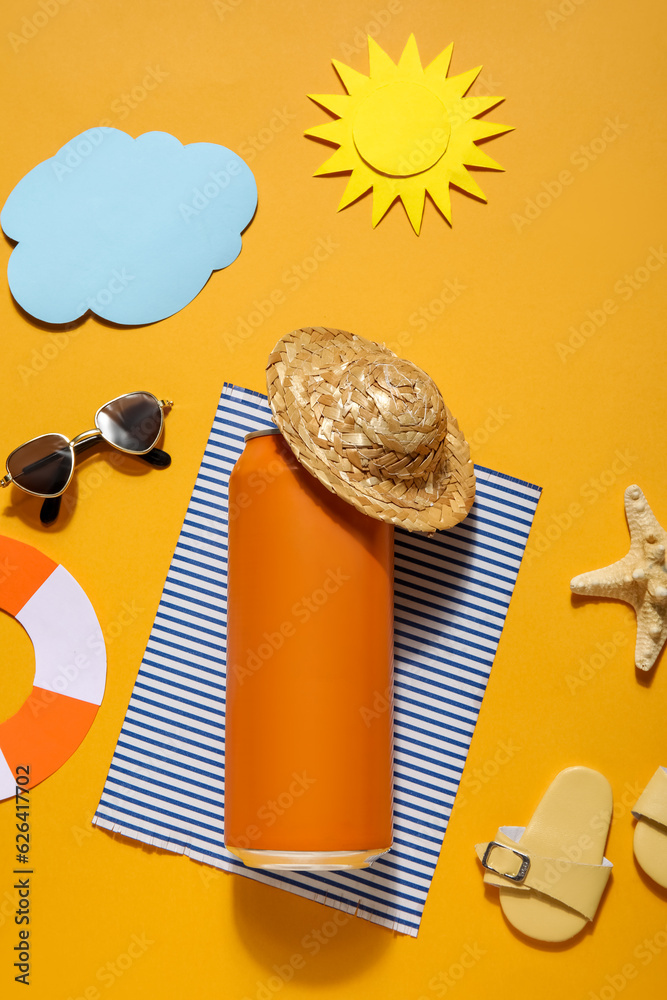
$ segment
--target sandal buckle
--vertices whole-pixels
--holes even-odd
[[[520,883],[524,881],[528,873],[530,866],[530,857],[526,854],[520,851],[506,846],[506,845],[493,841],[488,844],[486,848],[481,862],[483,867],[492,873],[515,882]],[[488,860],[491,853],[494,848],[500,848],[506,851],[509,851],[522,860],[518,871],[514,874],[509,874],[498,870],[494,868],[489,864]]]

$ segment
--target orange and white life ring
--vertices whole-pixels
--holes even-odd
[[[28,633],[35,651],[35,676],[31,693],[17,713],[0,725],[0,800],[15,796],[18,773],[23,788],[36,785],[61,767],[83,740],[94,720],[103,697],[106,679],[106,651],[102,631],[90,601],[76,580],[60,565],[33,547],[0,535],[0,608],[18,620]]]

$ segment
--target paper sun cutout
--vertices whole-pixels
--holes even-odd
[[[253,217],[258,197],[253,173],[240,157],[222,145],[204,143],[183,144],[165,132],[149,132],[135,139],[118,129],[99,127],[79,134],[49,159],[36,166],[15,186],[2,211],[0,222],[6,235],[18,243],[9,258],[8,277],[11,293],[22,308],[41,321],[56,324],[72,322],[90,311],[116,324],[139,325],[162,320],[186,306],[202,289],[213,271],[229,266],[242,250],[241,234]]]
[[[475,143],[511,131],[513,127],[477,120],[477,116],[500,103],[504,97],[466,97],[482,66],[455,77],[447,78],[453,48],[452,44],[423,70],[415,37],[411,35],[397,65],[369,36],[369,77],[333,59],[333,64],[348,93],[332,95],[309,95],[312,100],[337,116],[337,120],[310,129],[304,134],[340,147],[315,173],[314,177],[352,171],[338,210],[342,209],[373,188],[372,224],[374,228],[398,196],[402,201],[416,234],[420,231],[426,191],[447,220],[451,224],[450,184],[486,202],[484,194],[465,166],[499,170],[504,169]]]

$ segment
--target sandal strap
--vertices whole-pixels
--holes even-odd
[[[524,849],[519,842],[525,828],[517,827],[500,827],[494,841],[476,845],[475,850],[485,869],[484,882],[491,885],[541,893],[567,906],[589,920],[593,919],[611,872],[612,864],[604,857],[602,865],[587,865],[561,858],[546,858]]]
[[[638,819],[645,818],[661,825],[667,826],[667,768],[659,767],[646,786],[632,810],[633,815]]]

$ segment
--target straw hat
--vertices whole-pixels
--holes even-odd
[[[475,478],[468,445],[433,380],[414,364],[398,357],[387,348],[346,331],[317,327],[295,330],[277,342],[267,365],[268,396],[277,425],[298,460],[327,488],[371,517],[389,521],[410,531],[431,532],[451,526],[465,518],[474,500]]]

